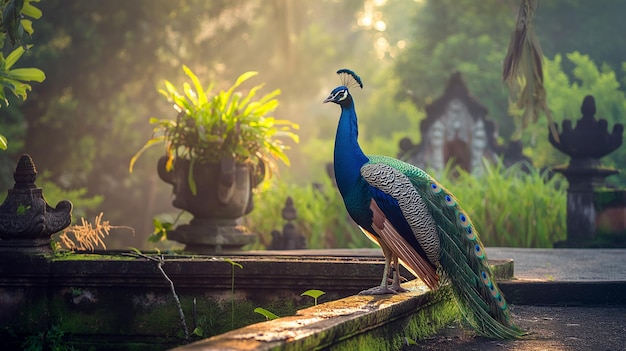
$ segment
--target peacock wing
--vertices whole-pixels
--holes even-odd
[[[394,172],[390,167],[382,164],[366,164],[361,169],[361,174],[369,185],[372,199],[370,206],[373,216],[373,227],[379,237],[408,270],[427,284],[432,289],[438,288],[439,278],[436,269],[437,250],[436,245],[436,234],[434,223],[430,223],[430,234],[427,225],[419,225],[414,222],[428,217],[416,215],[415,208],[411,208],[410,203],[418,199],[416,192],[401,186],[401,180],[396,178],[404,178],[406,184],[410,184],[403,175]],[[413,228],[417,228],[417,235]],[[424,235],[419,235],[422,230]],[[407,191],[408,189],[408,194],[402,194]]]
[[[381,178],[377,183],[379,189],[389,194],[397,200],[406,220],[416,237],[421,237],[420,246],[432,245],[426,252],[430,253],[429,259],[436,263],[439,273],[449,281],[460,309],[470,324],[480,333],[488,337],[503,338],[516,338],[525,334],[511,322],[508,306],[496,283],[477,231],[469,217],[452,194],[424,171],[414,166],[392,158],[381,156],[370,156],[370,163],[378,165],[374,168],[381,172],[391,174]]]

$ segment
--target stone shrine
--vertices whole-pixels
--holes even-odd
[[[399,158],[424,169],[430,168],[440,170],[444,169],[448,162],[452,162],[452,166],[459,166],[463,169],[475,175],[483,174],[483,158],[495,162],[501,155],[506,166],[519,161],[528,159],[522,155],[520,142],[515,142],[506,148],[496,143],[497,133],[495,123],[487,118],[488,110],[470,94],[459,72],[455,72],[450,78],[443,94],[426,107],[427,117],[420,123],[420,130],[422,137],[421,144],[414,145],[408,137],[401,140]]]

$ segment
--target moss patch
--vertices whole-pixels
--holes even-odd
[[[453,300],[449,287],[445,287],[432,293],[433,298],[425,305],[420,308],[414,313],[407,317],[399,319],[380,328],[375,329],[346,340],[339,344],[333,346],[333,350],[367,350],[375,351],[382,350],[400,350],[403,345],[435,335],[445,326],[458,319],[460,315],[457,307]]]

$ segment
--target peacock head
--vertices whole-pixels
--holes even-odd
[[[348,69],[341,69],[336,72],[340,77],[340,79],[343,84],[333,90],[330,94],[322,103],[333,102],[342,106],[351,104],[352,98],[349,92],[349,88],[357,86],[363,89],[363,85],[359,76],[352,71]]]

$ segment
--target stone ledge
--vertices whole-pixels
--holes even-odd
[[[353,296],[329,302],[298,311],[295,315],[255,324],[177,348],[178,351],[219,350],[313,350],[329,348],[351,350],[382,350],[399,349],[405,337],[415,339],[434,335],[443,327],[458,317],[457,309],[447,286],[433,293],[420,281],[416,279],[402,285],[410,292],[395,295],[373,296]],[[513,275],[513,259],[490,261],[497,279],[511,279]]]
[[[357,345],[360,350],[371,349],[375,350],[399,348],[405,337],[414,338],[433,334],[457,317],[456,308],[451,298],[449,290],[445,287],[435,292],[431,292],[417,279],[402,285],[411,292],[395,295],[373,296],[353,296],[329,302],[301,310],[295,315],[255,324],[207,339],[176,348],[177,351],[218,350],[309,350],[329,348],[352,350]]]

